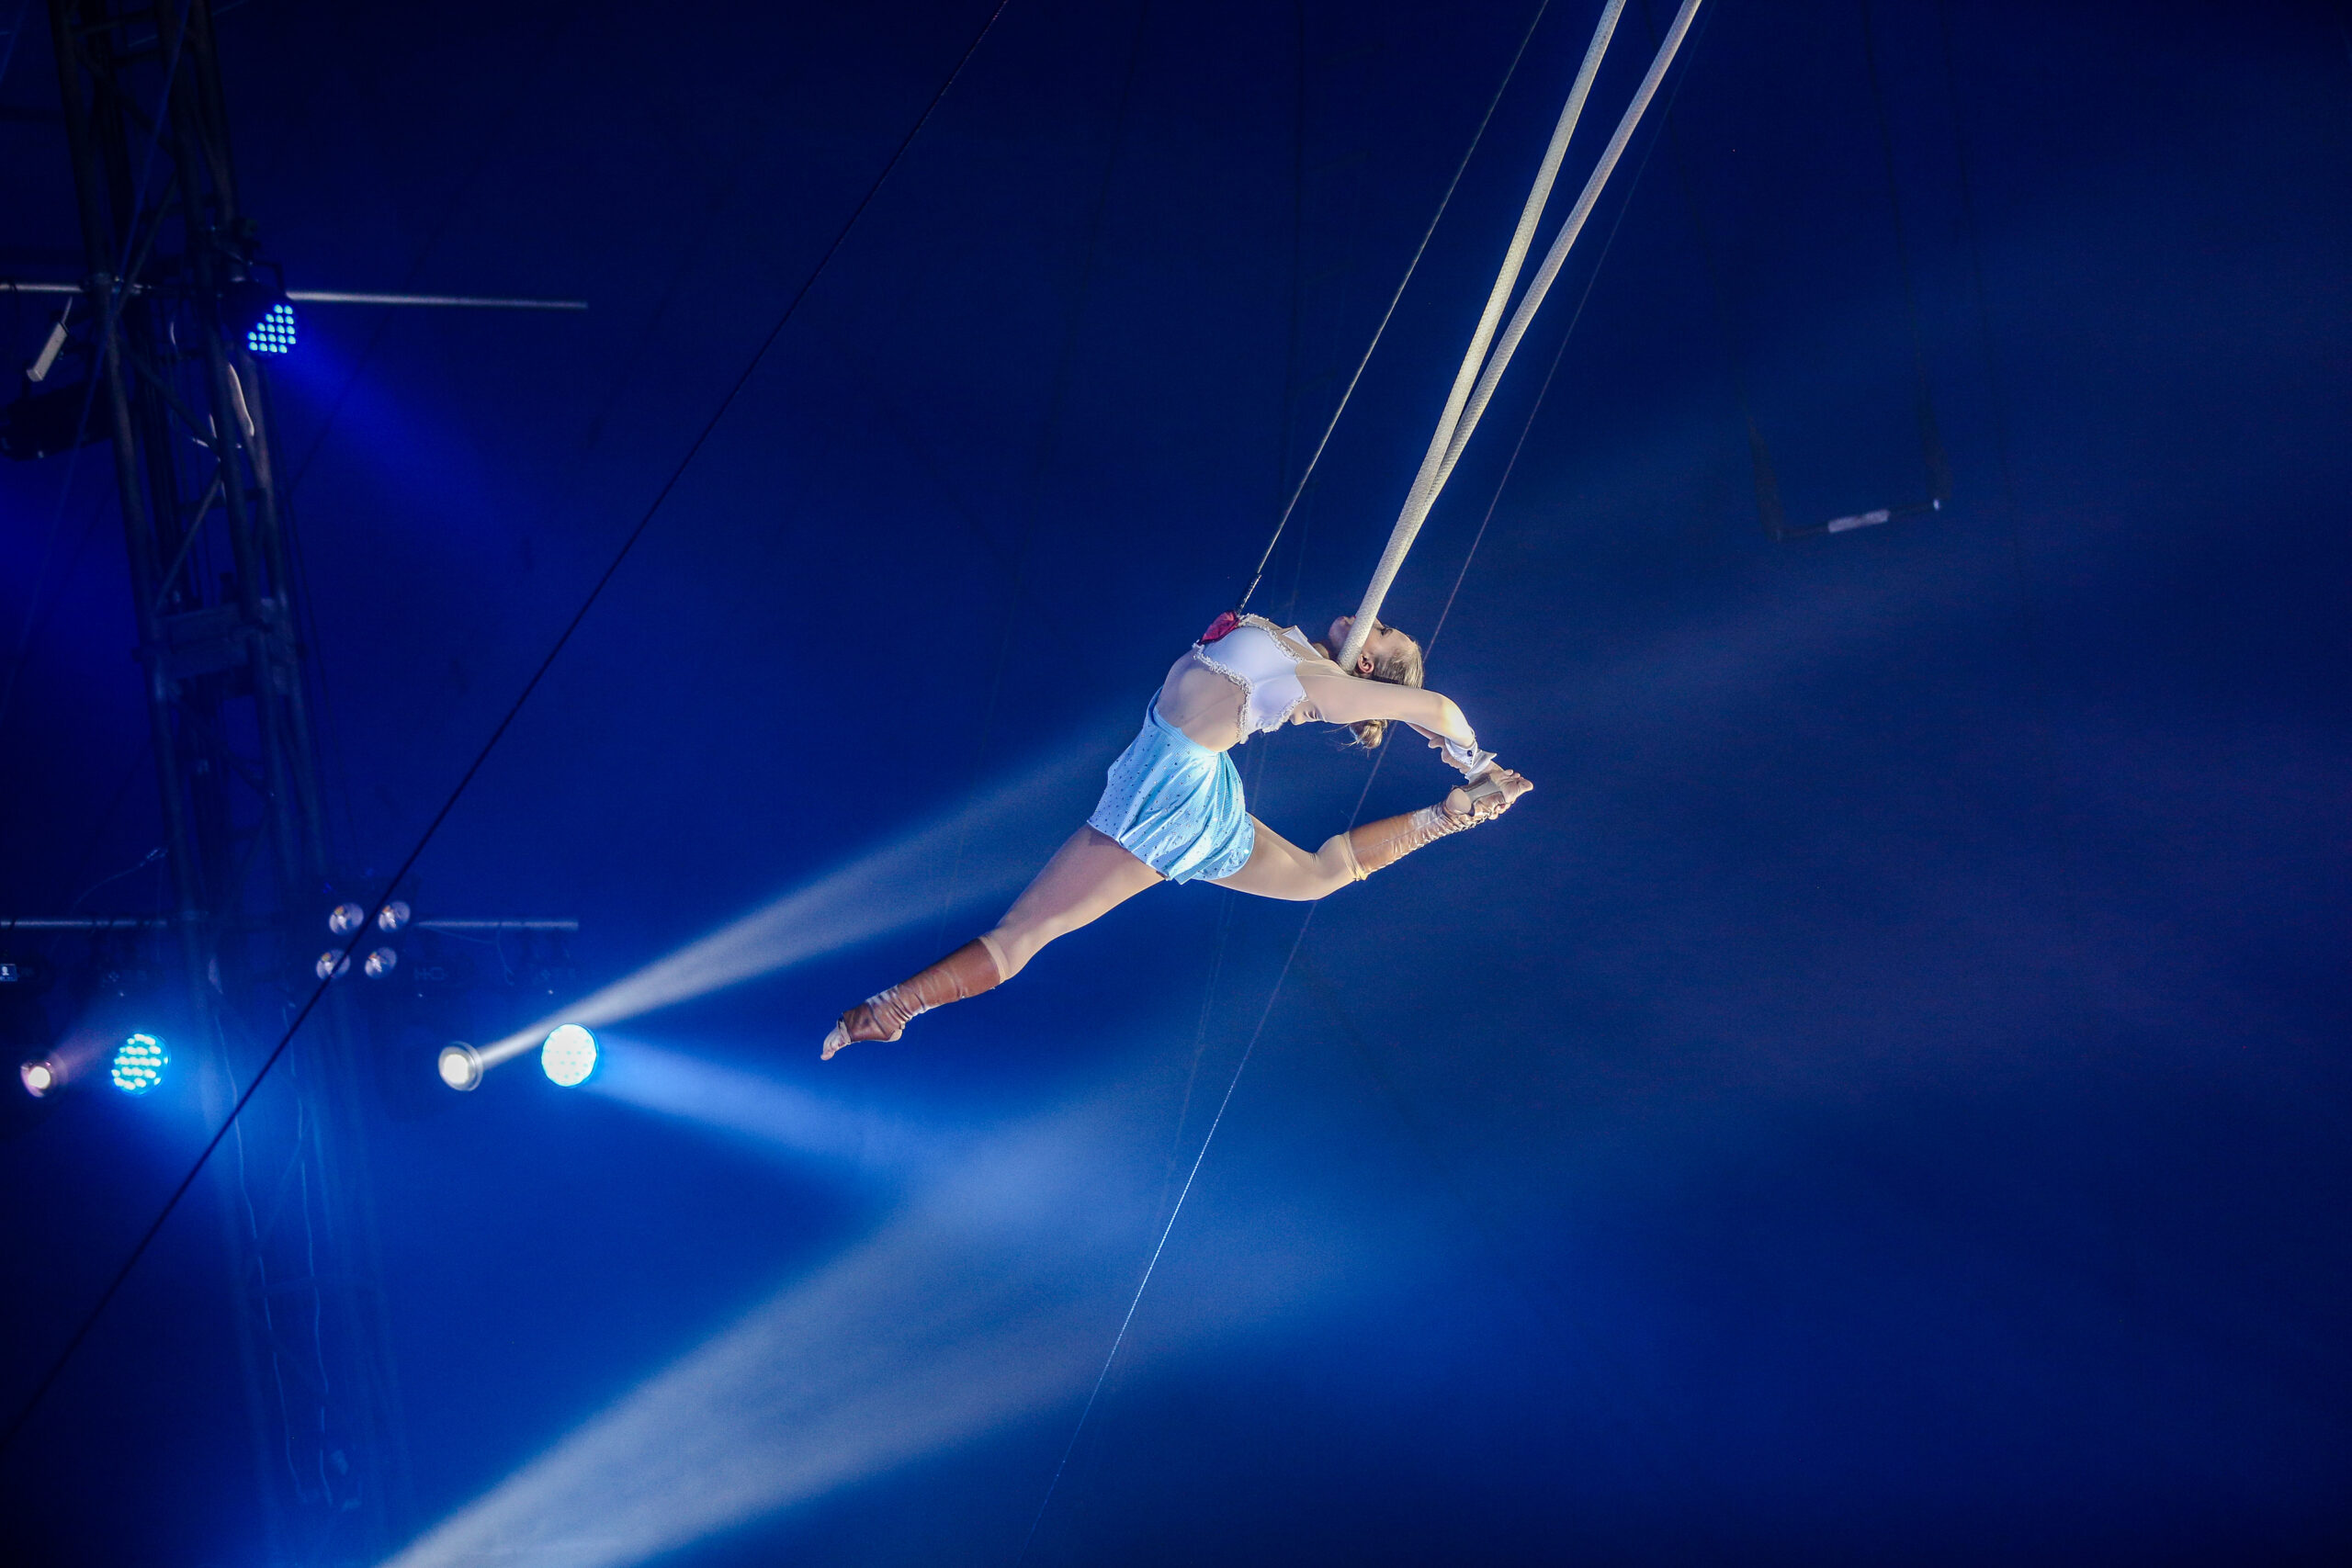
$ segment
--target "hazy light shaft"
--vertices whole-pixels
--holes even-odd
[[[967,1140],[828,1100],[774,1078],[625,1037],[613,1037],[598,1072],[582,1087],[588,1092],[746,1138],[770,1150],[836,1161],[861,1168],[899,1170],[933,1164]]]
[[[527,1562],[534,1568],[613,1568],[643,1562],[1081,1395],[1092,1378],[1151,1237],[1164,1168],[1165,1130],[1124,1090],[1017,1128],[981,1146],[876,1233],[644,1382],[392,1559],[387,1568],[451,1568],[493,1562]],[[1131,1355],[1162,1351],[1222,1329],[1267,1323],[1329,1285],[1357,1249],[1329,1215],[1310,1225],[1280,1202],[1228,1220],[1214,1242],[1213,1290],[1163,1290],[1153,1298],[1150,1333],[1131,1341]]]
[[[552,1028],[565,1022],[598,1029],[884,936],[916,921],[1010,897],[1043,863],[1063,818],[1075,827],[1073,780],[1094,781],[1088,762],[1099,745],[1065,747],[1046,761],[905,839],[873,852],[480,1050],[484,1071],[537,1046]],[[961,840],[964,847],[951,905],[942,906],[944,873]]]

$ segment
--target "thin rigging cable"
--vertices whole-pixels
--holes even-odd
[[[1320,901],[1309,904],[1253,1029],[1163,1225],[1088,1398],[1046,1492],[1016,1562],[1025,1558],[1103,1388],[1189,1194],[1320,906]],[[1433,653],[1542,408],[1656,151],[1659,136],[1654,133],[1645,152],[1534,399],[1426,645],[1425,656]],[[1388,752],[1385,746],[1375,757],[1349,818],[1349,829],[1355,827]],[[1668,97],[1668,111],[1688,76],[1687,71]],[[1692,44],[1694,53],[1706,30],[1702,28]]]
[[[1336,659],[1342,669],[1352,669],[1374,629],[1386,592],[1445,481],[1460,440],[1467,440],[1495,375],[1509,362],[1516,344],[1579,230],[1672,50],[1663,51],[1562,228],[1498,344],[1495,338],[1590,91],[1622,16],[1624,0],[1607,0],[1562,108],[1477,321],[1391,533]],[[1686,12],[1700,0],[1682,0]]]
[[[1550,0],[1540,1],[1471,139],[1365,349],[1339,400],[1284,507],[1249,583],[1237,603],[1236,611],[1245,610],[1256,591],[1295,506],[1310,482],[1326,448],[1403,297],[1476,150],[1546,11]]]
[[[1439,615],[1430,638],[1430,649],[1434,649],[1495,515],[1528,440],[1536,419],[1560,368],[1567,347],[1589,301],[1600,271],[1623,223],[1658,141],[1658,133],[1654,133],[1638,165],[1624,205],[1620,209],[1553,358],[1511,451]],[[1636,1424],[1633,1415],[1621,1400],[1612,1400],[1614,1416],[1622,1422],[1643,1450],[1645,1461],[1663,1471],[1657,1439]],[[1544,1326],[1557,1338],[1564,1337],[1561,1325],[1542,1309],[1537,1293],[1513,1273],[1509,1273],[1536,1313]],[[1424,1152],[1439,1168],[1442,1180],[1466,1209],[1470,1205],[1453,1180],[1450,1171],[1425,1145]],[[1669,1441],[1664,1445],[1671,1450],[1671,1457],[1687,1473],[1698,1468],[1689,1453]],[[1491,1229],[1484,1222],[1484,1215],[1474,1212],[1474,1221],[1500,1258],[1506,1257]],[[1723,1521],[1710,1494],[1705,1510],[1718,1533],[1723,1533]],[[1299,958],[1295,945],[1294,959],[1313,985],[1315,980],[1305,959]],[[1669,109],[1688,77],[1687,73],[1676,85],[1667,103]],[[1420,1129],[1408,1119],[1408,1128],[1418,1143],[1421,1140]],[[1692,41],[1693,50],[1704,36],[1706,24],[1702,24],[1698,36]],[[1342,1018],[1342,1025],[1351,1031],[1353,1026]],[[1584,1347],[1588,1359],[1593,1355],[1589,1347]],[[1396,1105],[1401,1117],[1404,1113],[1402,1104]]]
[[[161,845],[151,849],[129,866],[109,874],[92,884],[74,897],[67,907],[66,913],[69,917],[75,913],[84,900],[100,888],[135,874],[148,866],[164,859],[167,852]]]
[[[1373,334],[1340,397],[1295,486],[1292,487],[1250,582],[1238,601],[1238,608],[1245,608],[1261,581],[1286,525],[1305,491],[1355,389],[1378,345],[1486,131],[1548,6],[1549,0],[1541,0],[1477,125],[1469,144],[1448,184]],[[1209,1130],[1186,1175],[1173,1206],[1170,1208],[1150,1259],[1088,1399],[1023,1543],[1018,1560],[1025,1560],[1091,1414],[1101,1395],[1151,1273],[1172,1229],[1225,1110],[1231,1098],[1250,1050],[1254,1050],[1257,1036],[1254,1032],[1210,1124]],[[1226,947],[1232,921],[1232,905],[1220,910],[1208,987],[1204,994],[1197,1023],[1192,1074],[1196,1075],[1208,1024],[1215,993],[1223,968]],[[1193,1077],[1188,1077],[1177,1134],[1181,1139],[1182,1120],[1188,1118],[1193,1089]],[[1297,256],[1294,246],[1292,359],[1295,356],[1296,320],[1295,316]],[[1359,813],[1373,779],[1377,776],[1380,759],[1375,759],[1355,809]],[[1299,151],[1294,146],[1294,176],[1297,178]],[[1285,371],[1286,393],[1295,365]],[[1282,978],[1278,975],[1275,990],[1278,995]],[[1291,953],[1295,956],[1297,945],[1295,940]],[[1303,938],[1306,927],[1303,922],[1299,935]],[[1171,1151],[1171,1175],[1175,1159]],[[1294,210],[1295,230],[1298,214]],[[1295,209],[1298,193],[1294,191]]]
[[[414,866],[758,368],[783,331],[996,25],[1012,0],[998,0],[988,17],[823,252],[580,605],[376,900],[341,956],[346,963],[368,936],[390,893]],[[156,1215],[0,1436],[0,1456],[5,1456],[54,1383],[267,1077],[284,1055],[332,982],[324,977],[318,982]]]
[[[1289,457],[1295,422],[1303,273],[1304,142],[1306,63],[1304,3],[1293,6],[1297,33],[1297,72],[1294,118],[1291,321],[1285,370],[1275,493],[1279,500],[1287,487]],[[1225,898],[1218,902],[1208,972],[1196,1014],[1193,1038],[1154,1213],[1173,1214],[1170,1202],[1183,1159],[1183,1142],[1200,1079],[1240,900]],[[1095,1421],[1086,1465],[1072,1483],[1072,1492],[1082,1500],[1099,1471],[1108,1438],[1107,1416]],[[1272,750],[1266,746],[1242,762],[1244,798],[1257,798]],[[1293,551],[1293,578],[1285,620],[1294,613],[1308,541],[1304,526]],[[1101,1386],[1105,1410],[1125,1382],[1126,1369],[1106,1365],[1116,1375]],[[1064,1541],[1082,1527],[1081,1503],[1073,1503],[1059,1532]],[[1086,1426],[1081,1420],[1061,1461],[1065,1470]],[[1033,1538],[1054,1492],[1051,1486],[1031,1529]]]
[[[1290,490],[1288,468],[1296,423],[1303,321],[1307,52],[1304,2],[1293,6],[1295,73],[1294,80],[1289,315],[1280,433],[1276,445],[1275,500],[1283,502],[1283,519],[1305,490]],[[1183,1159],[1183,1141],[1196,1093],[1240,901],[1219,900],[1209,968],[1196,1015],[1194,1034],[1155,1213],[1166,1213]],[[1095,1421],[1086,1463],[1070,1485],[1081,1498],[1100,1467],[1108,1435],[1107,1417]],[[1291,587],[1283,620],[1295,616],[1308,542],[1303,526],[1293,548]],[[1245,798],[1257,797],[1272,750],[1266,746],[1243,761]],[[1103,1385],[1105,1409],[1125,1382],[1125,1369],[1114,1367],[1114,1377]],[[1060,1531],[1064,1540],[1081,1526],[1075,1503]],[[1066,1469],[1083,1427],[1073,1433],[1071,1450],[1063,1457]],[[1043,1504],[1031,1535],[1044,1517]],[[1261,577],[1268,563],[1262,558],[1258,569]]]
[[[1302,339],[1304,277],[1307,55],[1305,0],[1295,0],[1292,7],[1293,57],[1288,319],[1273,491],[1278,506],[1289,490],[1289,466],[1296,423]],[[1219,900],[1208,978],[1196,1018],[1194,1036],[1156,1212],[1166,1208],[1182,1158],[1182,1140],[1196,1089],[1228,945],[1237,902]],[[1245,760],[1244,798],[1255,797],[1271,747]],[[1302,531],[1292,555],[1294,569],[1290,608],[1295,612],[1298,576],[1303,572],[1306,536]]]

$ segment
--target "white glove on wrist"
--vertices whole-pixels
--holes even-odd
[[[1478,749],[1474,742],[1465,745],[1449,739],[1442,745],[1445,760],[1466,778],[1476,778],[1496,765],[1495,753]]]

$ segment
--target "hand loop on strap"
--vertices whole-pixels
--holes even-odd
[[[1448,739],[1442,741],[1441,748],[1446,761],[1466,778],[1475,779],[1493,769],[1496,760],[1495,753],[1478,748],[1474,740],[1466,744]]]

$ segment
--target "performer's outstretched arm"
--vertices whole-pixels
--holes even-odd
[[[1476,738],[1462,710],[1452,699],[1435,692],[1350,676],[1334,671],[1317,674],[1300,673],[1297,681],[1307,695],[1316,719],[1341,726],[1374,720],[1386,720],[1406,723],[1424,734],[1475,747]]]

